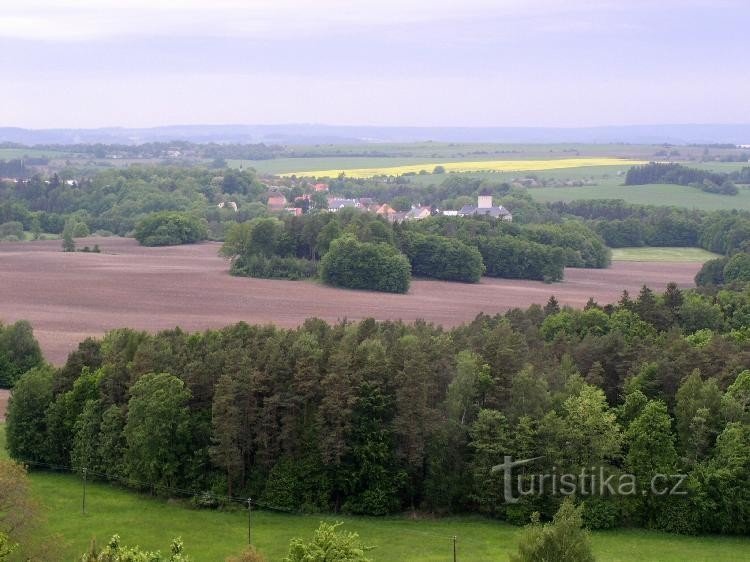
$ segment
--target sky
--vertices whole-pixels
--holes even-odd
[[[308,123],[342,125],[443,126],[549,126],[560,127],[684,123],[750,123],[750,2],[744,0],[51,0],[1,0],[0,23],[0,126],[39,128],[142,127],[182,124],[271,124]]]

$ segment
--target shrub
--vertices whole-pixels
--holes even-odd
[[[483,236],[478,239],[478,247],[486,267],[486,275],[494,277],[543,280],[549,282],[562,280],[564,273],[565,255],[561,248],[548,246],[510,236],[497,236],[489,237]]]
[[[730,259],[723,257],[706,261],[694,278],[697,286],[720,285],[724,284],[724,269]]]
[[[537,513],[532,519],[532,523],[526,527],[519,544],[519,552],[510,556],[511,562],[535,562],[544,561],[567,562],[591,562],[595,560],[591,547],[589,533],[582,528],[582,506],[576,508],[573,501],[567,497],[555,515],[552,523],[540,525]]]
[[[750,281],[750,254],[742,253],[738,253],[731,257],[725,266],[723,271],[724,281],[728,283],[735,282],[743,282]]]
[[[409,289],[411,268],[407,258],[392,246],[380,243],[363,243],[350,236],[345,236],[332,242],[329,250],[321,261],[320,273],[322,281],[334,286],[356,289],[364,289],[405,294]]]
[[[365,553],[372,548],[362,545],[357,533],[347,533],[336,530],[344,523],[329,524],[322,521],[313,536],[312,541],[306,542],[298,538],[293,539],[290,544],[289,554],[283,562],[370,562]]]
[[[458,240],[436,235],[425,235],[417,233],[406,233],[402,241],[402,249],[411,262],[412,273],[417,276],[429,277],[437,279],[475,283],[479,281],[485,269],[480,252],[475,248],[463,243]]]
[[[231,272],[235,275],[263,278],[297,280],[316,277],[318,267],[317,262],[309,260],[291,257],[284,257],[274,256],[268,257],[258,254],[238,258],[233,262]]]
[[[161,246],[194,243],[208,238],[208,230],[205,221],[187,213],[173,212],[162,212],[149,215],[136,224],[135,237],[142,246]]]
[[[19,239],[23,238],[23,233],[24,231],[22,223],[17,221],[11,221],[0,224],[0,238],[4,238],[15,237],[15,239]]]

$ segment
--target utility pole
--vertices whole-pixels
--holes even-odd
[[[251,530],[251,515],[253,511],[253,498],[247,498],[247,545],[253,545]]]
[[[457,538],[455,535],[452,537],[453,547],[453,562],[456,562],[457,560],[457,555],[456,544]]]
[[[82,470],[83,478],[83,485],[82,508],[82,512],[85,516],[86,512],[86,495],[87,473],[87,468],[83,468]]]

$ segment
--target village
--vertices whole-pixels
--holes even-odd
[[[502,205],[494,205],[492,195],[478,195],[476,205],[465,205],[459,209],[443,210],[435,207],[412,204],[410,210],[396,210],[389,203],[379,202],[372,198],[367,197],[353,198],[343,198],[329,195],[329,185],[325,183],[317,183],[312,186],[312,190],[290,201],[281,191],[273,187],[268,190],[267,208],[270,213],[288,213],[299,216],[314,208],[335,212],[349,208],[373,213],[384,218],[390,222],[398,222],[423,219],[434,215],[455,216],[471,216],[484,215],[510,222],[512,221],[512,213]],[[225,205],[232,206],[236,210],[236,203],[230,202]]]

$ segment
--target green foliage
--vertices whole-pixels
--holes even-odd
[[[486,275],[493,277],[543,280],[547,282],[559,281],[563,279],[565,260],[565,251],[558,247],[551,247],[510,236],[483,237],[477,239],[478,248],[482,256],[486,269]]]
[[[184,550],[182,540],[178,538],[172,540],[169,555],[162,555],[159,551],[153,552],[144,551],[139,546],[126,546],[121,544],[119,535],[114,534],[103,549],[98,549],[93,542],[88,552],[85,553],[78,559],[82,562],[189,562],[190,558],[184,554]]]
[[[161,485],[175,487],[182,483],[182,476],[185,469],[185,457],[190,454],[187,448],[189,433],[189,414],[187,402],[191,395],[181,379],[165,373],[143,375],[130,389],[131,397],[128,403],[127,422],[123,430],[127,446],[124,457],[128,476],[134,480],[154,486]]]
[[[31,325],[26,321],[21,320],[9,326],[3,326],[0,322],[0,388],[12,388],[21,375],[31,369],[42,365],[43,361],[40,348],[34,336]]]
[[[397,293],[407,293],[410,282],[410,266],[408,260],[393,247],[383,244],[362,243],[350,236],[345,236],[334,241],[321,261],[320,274],[323,281],[334,286],[355,289],[365,289]]]
[[[18,380],[14,388],[14,392],[9,403],[7,415],[7,444],[10,455],[15,458],[27,461],[45,462],[49,459],[46,441],[47,430],[46,421],[46,412],[53,400],[52,389],[53,370],[45,366],[30,370]]]
[[[699,169],[690,168],[674,163],[658,163],[652,162],[647,165],[631,167],[626,175],[625,185],[665,184],[675,184],[695,187],[707,192],[728,195],[737,195],[738,189],[728,178],[727,174],[717,173]]]
[[[154,213],[142,219],[137,223],[134,236],[142,246],[160,246],[186,244],[198,242],[208,237],[208,232],[205,221],[187,213],[165,212]]]
[[[729,283],[734,282],[745,282],[750,281],[750,254],[742,253],[738,253],[730,258],[724,267],[723,274],[724,281]]]
[[[231,272],[234,275],[262,278],[297,280],[313,278],[318,274],[318,263],[310,260],[291,257],[284,257],[274,256],[268,257],[256,254],[245,257],[239,257],[232,263]]]
[[[582,514],[583,506],[576,507],[570,498],[566,498],[555,515],[552,523],[540,524],[538,514],[532,519],[532,523],[525,530],[520,540],[517,554],[511,554],[510,561],[515,562],[593,562],[595,558],[591,547],[589,534],[582,528]]]
[[[8,562],[12,553],[18,548],[18,544],[11,541],[7,534],[0,532],[0,562]]]
[[[401,242],[401,249],[411,262],[412,272],[415,276],[419,276],[445,280],[475,283],[479,281],[485,269],[480,252],[476,249],[457,240],[435,235],[424,235],[417,233],[407,232]]]
[[[290,544],[288,556],[284,558],[284,562],[371,562],[366,553],[371,549],[362,545],[357,533],[339,531],[338,529],[343,523],[330,524],[321,522],[311,541],[306,542],[302,539],[293,539]]]
[[[736,287],[706,294],[669,287],[662,296],[644,288],[638,297],[602,308],[592,302],[582,311],[537,306],[496,316],[479,315],[472,323],[449,330],[423,323],[365,321],[332,325],[314,319],[293,330],[242,324],[194,335],[172,330],[153,335],[123,329],[110,332],[102,342],[85,341],[61,369],[35,369],[17,381],[8,416],[8,443],[15,458],[90,469],[132,488],[169,493],[167,487],[195,490],[215,506],[218,495],[251,496],[268,505],[298,511],[329,511],[381,515],[412,509],[442,513],[479,512],[514,522],[524,522],[534,510],[550,518],[559,505],[551,494],[525,497],[511,507],[504,502],[502,474],[490,471],[508,455],[516,459],[542,457],[520,472],[527,484],[537,471],[580,472],[581,467],[601,467],[606,475],[635,474],[639,489],[647,489],[653,474],[689,473],[691,510],[671,497],[595,497],[583,511],[587,525],[598,528],[628,523],[681,532],[744,532],[744,520],[714,524],[706,514],[744,508],[740,492],[728,479],[745,479],[743,433],[726,429],[732,424],[746,425],[750,408],[749,339],[741,337],[750,309],[750,292]],[[687,334],[681,325],[704,323],[684,313],[708,306],[718,325]],[[708,378],[693,372],[697,365]]]

